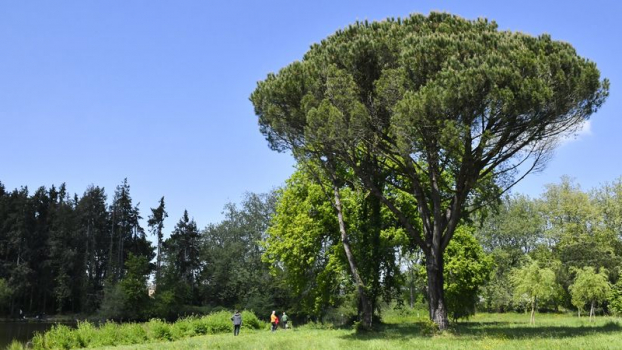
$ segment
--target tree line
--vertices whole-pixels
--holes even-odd
[[[601,78],[595,63],[579,56],[570,44],[552,40],[549,35],[532,36],[497,29],[496,23],[483,19],[471,21],[447,13],[432,13],[376,22],[358,22],[313,45],[303,58],[260,81],[250,98],[262,132],[272,149],[292,153],[298,164],[299,178],[294,177],[280,194],[273,221],[262,244],[242,254],[243,258],[220,248],[251,247],[263,233],[243,230],[246,216],[233,210],[225,221],[194,236],[195,227],[185,214],[175,228],[176,243],[158,242],[157,281],[156,305],[221,303],[232,303],[231,294],[252,292],[249,300],[266,303],[288,293],[272,291],[284,281],[293,288],[303,311],[321,315],[329,306],[354,301],[362,327],[372,327],[381,300],[393,300],[405,282],[399,257],[408,257],[410,294],[414,296],[417,275],[413,269],[425,269],[423,290],[430,318],[442,331],[449,327],[448,314],[458,317],[470,314],[480,295],[478,287],[488,279],[489,258],[495,260],[499,283],[512,283],[514,295],[528,295],[532,311],[543,297],[518,286],[531,285],[498,269],[497,231],[482,213],[527,174],[542,167],[561,138],[575,131],[604,104],[609,92],[609,81]],[[121,200],[122,185],[118,204],[107,210],[109,241],[98,262],[105,259],[100,309],[112,311],[125,301],[140,306],[138,288],[148,273],[153,248],[145,247],[144,232],[136,222],[139,212],[126,200]],[[521,242],[537,245],[523,247],[521,256],[534,255],[533,275],[538,280],[550,280],[551,272],[539,270],[556,262],[567,263],[585,249],[594,249],[602,255],[585,254],[595,261],[615,254],[603,244],[613,238],[596,229],[616,222],[612,219],[578,221],[552,211],[546,213],[546,236],[526,237]],[[49,302],[62,311],[70,295],[81,293],[66,287],[71,265],[60,257],[61,242],[71,230],[70,220],[55,221],[51,214],[51,225],[40,236],[49,248],[36,262],[50,260],[47,286],[54,292],[27,287],[33,299],[47,308]],[[219,274],[210,268],[219,261],[254,263],[262,254],[273,280],[262,269],[245,276],[245,270],[229,264],[227,273]],[[580,288],[569,284],[579,272],[564,267],[552,272],[562,282],[559,305]],[[244,288],[220,284],[223,278],[260,278]],[[161,237],[161,219],[166,215],[157,207],[149,221],[155,235]],[[8,252],[12,272],[22,270],[21,253]],[[513,272],[522,262],[511,250],[506,268]],[[478,232],[481,222],[492,227],[487,241],[485,230]],[[23,232],[39,232],[19,220],[15,227],[28,226]],[[195,236],[207,243],[192,249]],[[90,265],[79,265],[77,272],[89,271]],[[198,267],[193,262],[205,262],[206,266]],[[480,237],[484,250],[473,237]],[[77,199],[65,211],[79,204]],[[177,277],[167,281],[166,274]],[[586,266],[576,262],[576,269]]]
[[[68,195],[65,186],[38,189],[31,195],[26,187],[8,192],[0,184],[0,309],[5,316],[73,313],[120,320],[142,320],[154,317],[173,319],[183,315],[235,308],[248,309],[265,316],[274,308],[286,310],[295,316],[340,322],[356,321],[365,310],[358,296],[358,283],[364,282],[374,317],[378,320],[387,305],[415,306],[427,303],[425,256],[411,240],[392,214],[360,191],[342,190],[341,195],[351,257],[358,265],[359,277],[353,277],[326,178],[322,184],[308,169],[295,172],[283,187],[268,194],[247,194],[239,205],[228,203],[224,209],[224,219],[200,230],[186,210],[165,239],[166,208],[162,197],[146,220],[147,230],[141,228],[141,214],[131,198],[127,180],[117,187],[109,204],[104,189],[91,185],[81,197]],[[537,200],[518,194],[504,197],[498,204],[461,222],[446,254],[444,288],[449,315],[454,319],[471,316],[476,309],[499,312],[531,310],[533,320],[535,310],[574,310],[580,313],[622,313],[622,178],[586,193],[567,177],[557,184],[550,184]],[[147,295],[148,282],[156,292],[151,298]]]
[[[519,194],[505,197],[495,211],[486,217],[482,225],[477,231],[477,236],[486,251],[495,262],[490,281],[482,290],[482,308],[495,311],[529,309],[533,312],[536,308],[553,310],[566,309],[589,312],[592,316],[598,307],[605,313],[622,313],[622,178],[589,191],[584,191],[568,177],[564,177],[559,184],[549,184],[540,198],[534,199]]]
[[[274,194],[248,194],[240,205],[228,204],[224,209],[224,220],[200,230],[186,210],[165,239],[165,220],[167,216],[164,197],[150,211],[144,228],[141,212],[131,197],[129,183],[125,179],[115,190],[110,203],[104,188],[89,186],[82,196],[68,194],[65,185],[39,188],[31,193],[27,187],[9,191],[0,182],[0,314],[13,317],[73,313],[122,320],[138,320],[156,317],[173,319],[183,314],[202,313],[218,308],[245,308],[267,313],[284,294],[272,283],[267,269],[261,261],[262,248],[259,244],[269,223],[275,200]],[[147,293],[148,283],[156,292],[151,299]]]

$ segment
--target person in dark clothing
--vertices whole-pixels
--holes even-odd
[[[242,323],[242,317],[239,311],[237,309],[236,311],[232,317],[231,318],[232,323],[233,321],[234,331],[234,336],[237,336],[239,333]]]

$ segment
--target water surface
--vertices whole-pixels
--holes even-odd
[[[15,321],[0,321],[0,350],[4,350],[14,339],[25,343],[31,339],[34,336],[35,332],[44,332],[57,323],[51,322],[37,322]],[[71,326],[75,323],[62,323]]]

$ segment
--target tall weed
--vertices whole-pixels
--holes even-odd
[[[77,327],[73,330],[64,325],[55,325],[47,333],[35,335],[32,341],[33,349],[38,350],[58,349],[63,350],[82,348],[140,344],[152,341],[174,341],[199,335],[223,333],[232,331],[231,313],[227,311],[219,311],[203,317],[188,317],[171,324],[159,319],[153,319],[146,323],[140,324],[135,323],[117,324],[109,321],[98,327],[86,321],[78,323]],[[260,329],[264,324],[251,311],[244,311],[242,315],[243,319],[243,328],[248,329]],[[23,348],[21,344],[12,344],[12,350]]]

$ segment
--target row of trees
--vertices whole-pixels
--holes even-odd
[[[137,207],[133,205],[127,181],[116,188],[111,205],[107,204],[104,189],[90,186],[81,197],[69,195],[64,184],[58,188],[53,186],[49,189],[40,186],[32,195],[26,187],[8,192],[0,183],[0,279],[4,280],[7,287],[2,303],[2,311],[12,314],[25,313],[50,313],[70,311],[76,312],[81,311],[91,312],[97,309],[103,297],[103,287],[107,284],[115,284],[125,276],[126,270],[125,264],[130,255],[143,257],[149,261],[153,256],[153,250],[139,222],[141,218]]]
[[[38,190],[30,196],[26,188],[7,192],[0,186],[2,268],[0,278],[0,305],[4,314],[78,312],[116,319],[144,319],[155,316],[173,319],[184,313],[205,312],[218,308],[247,308],[266,315],[274,308],[285,309],[297,316],[327,317],[336,309],[354,318],[366,311],[357,293],[363,283],[375,317],[381,315],[382,307],[391,302],[427,302],[425,257],[392,214],[363,192],[345,188],[340,191],[344,227],[340,227],[328,181],[311,168],[297,170],[282,189],[267,195],[248,194],[240,205],[228,204],[224,208],[225,219],[200,231],[186,211],[165,240],[164,222],[167,217],[163,198],[146,221],[159,249],[151,244],[140,226],[138,206],[133,206],[127,181],[117,187],[112,203],[107,204],[104,189],[89,187],[82,197],[68,197],[64,187]],[[535,309],[573,309],[593,315],[598,306],[606,311],[622,313],[622,179],[586,193],[566,177],[559,184],[550,185],[539,200],[520,195],[506,196],[495,209],[462,221],[446,251],[444,289],[449,315],[455,319],[472,315],[477,307],[493,311],[531,310],[533,320]],[[147,283],[151,277],[156,289],[154,298],[147,297]],[[347,257],[342,229],[345,233],[351,256]],[[351,260],[357,265],[358,277],[352,276]]]
[[[622,207],[622,178],[586,193],[569,178],[563,178],[560,184],[550,184],[540,199],[534,199],[521,195],[506,197],[493,215],[489,215],[477,231],[477,236],[488,254],[494,259],[495,266],[490,283],[483,288],[483,307],[491,310],[502,311],[524,307],[525,295],[529,296],[529,306],[533,309],[536,303],[542,308],[557,309],[561,307],[581,311],[588,307],[592,316],[597,303],[612,311],[620,312],[616,291],[622,288]],[[523,285],[524,289],[516,290],[516,285]]]
[[[200,312],[216,307],[244,307],[267,313],[276,301],[287,297],[269,277],[268,270],[261,261],[262,248],[257,243],[262,239],[274,209],[274,195],[247,195],[240,207],[230,204],[225,207],[223,221],[200,230],[186,211],[165,240],[165,203],[163,197],[146,220],[157,246],[152,244],[141,224],[141,214],[131,198],[129,184],[125,180],[115,191],[110,204],[103,188],[91,186],[80,196],[68,194],[65,186],[38,189],[32,194],[26,187],[8,192],[0,182],[0,314],[16,316],[67,313],[98,314],[102,317],[120,319],[143,319],[153,316],[174,318],[183,313]],[[155,299],[147,298],[147,284],[151,280],[156,291]]]
[[[470,316],[478,309],[500,312],[529,310],[533,323],[536,310],[576,310],[580,316],[586,310],[593,317],[598,306],[605,313],[622,313],[622,178],[589,192],[583,191],[566,176],[559,184],[550,184],[540,199],[531,199],[523,195],[506,196],[498,204],[461,222],[446,252],[444,276],[444,292],[449,314],[454,319]],[[341,218],[337,217],[329,180],[307,166],[295,173],[281,190],[275,216],[268,230],[264,260],[271,265],[272,272],[288,282],[299,299],[293,307],[299,312],[320,316],[325,315],[333,308],[353,301],[359,317],[366,311],[358,294],[359,285],[363,285],[374,315],[380,315],[382,307],[389,302],[420,301],[429,302],[426,282],[425,255],[413,243],[390,211],[384,209],[374,212],[371,197],[363,191],[345,187],[340,190]],[[352,256],[347,254],[345,240]]]

